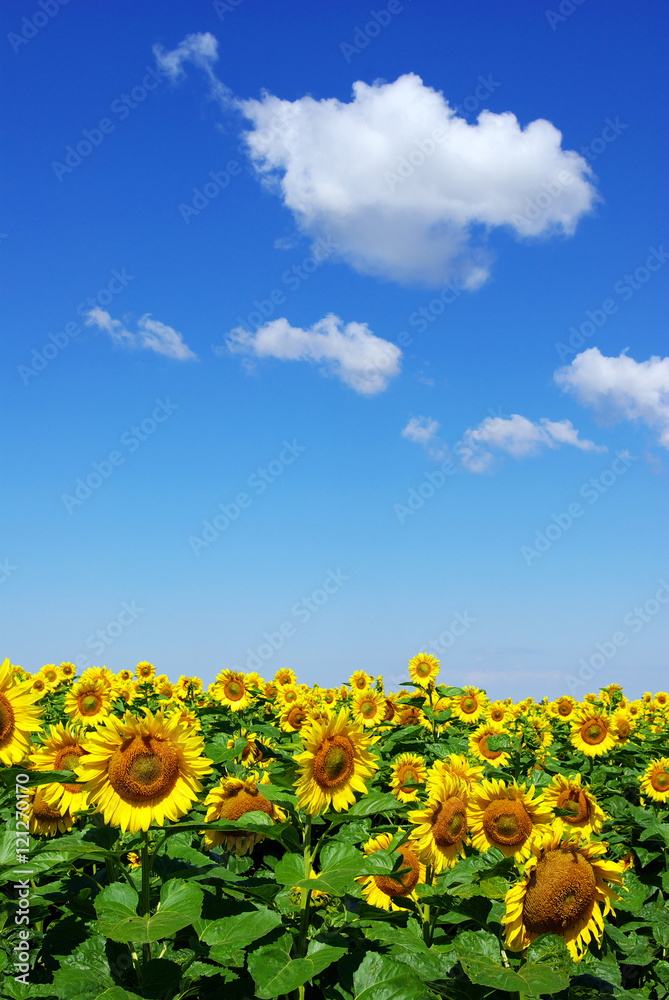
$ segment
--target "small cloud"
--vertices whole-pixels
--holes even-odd
[[[431,459],[436,461],[444,458],[447,453],[447,448],[437,434],[440,424],[431,417],[418,416],[411,418],[406,426],[401,432],[401,436],[421,445],[425,450]]]
[[[184,342],[182,334],[171,327],[151,318],[151,314],[144,314],[137,323],[137,333],[133,333],[124,327],[121,321],[113,319],[109,313],[95,306],[86,314],[85,325],[96,326],[108,334],[115,345],[129,349],[146,349],[173,359],[181,361],[196,359],[197,355]]]
[[[233,329],[226,338],[226,349],[232,353],[244,353],[256,358],[274,358],[284,361],[304,361],[321,364],[323,373],[336,377],[360,394],[371,395],[384,391],[392,378],[400,372],[401,349],[373,334],[365,323],[350,322],[345,325],[337,315],[330,314],[307,329],[292,327],[285,317],[271,321],[253,332],[240,327]]]
[[[573,393],[581,403],[592,408],[601,416],[614,422],[628,420],[640,423],[657,432],[659,444],[669,449],[669,357],[652,356],[649,360],[638,362],[627,355],[628,347],[617,357],[603,356],[597,347],[593,347],[577,355],[570,364],[557,370],[553,378],[563,391]]]
[[[556,422],[543,417],[537,423],[517,414],[512,414],[509,418],[499,417],[487,417],[476,427],[465,431],[462,440],[454,450],[460,455],[463,466],[471,472],[487,472],[493,464],[495,451],[506,453],[517,459],[537,455],[548,448],[552,449],[567,444],[584,451],[606,451],[606,446],[599,446],[589,440],[579,438],[579,433],[568,419]]]

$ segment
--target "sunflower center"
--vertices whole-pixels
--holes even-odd
[[[619,737],[625,739],[629,737],[631,733],[631,728],[630,724],[625,720],[623,720],[618,723],[617,730]]]
[[[428,662],[422,661],[416,666],[416,672],[418,676],[425,677],[429,676],[431,672],[431,668]]]
[[[572,788],[561,793],[557,801],[557,806],[562,809],[567,810],[569,814],[561,818],[567,823],[573,825],[585,822],[588,820],[590,813],[589,802],[583,790],[576,788]]]
[[[270,802],[257,790],[257,786],[253,785],[243,784],[240,788],[235,790],[227,797],[223,799],[220,808],[218,818],[236,821],[246,813],[254,811],[261,811],[272,817],[273,808]]]
[[[571,704],[569,703],[563,702],[559,704],[558,710],[558,714],[564,717],[568,716],[571,712]]]
[[[54,762],[54,770],[74,770],[77,765],[81,756],[86,752],[82,747],[74,745],[68,745],[57,753]],[[68,784],[63,786],[69,793],[76,793],[81,791],[82,787],[80,784]]]
[[[243,685],[237,681],[230,681],[226,684],[225,691],[226,697],[230,700],[235,701],[239,700],[243,697],[244,691]]]
[[[402,867],[412,869],[403,874],[397,879],[386,876],[375,876],[374,881],[377,887],[388,896],[407,896],[414,890],[419,880],[420,873],[418,857],[407,847],[402,847],[397,850],[401,855],[403,860]]]
[[[478,741],[478,748],[480,753],[486,758],[492,760],[499,758],[502,754],[501,750],[494,751],[488,747],[487,740],[491,734],[489,732],[488,734],[481,736]]]
[[[551,933],[560,935],[577,928],[584,919],[589,919],[596,896],[596,881],[593,869],[589,862],[579,854],[561,850],[547,851],[539,861],[530,878],[523,907],[523,919],[526,927],[533,934]]]
[[[370,699],[362,702],[360,706],[360,712],[365,718],[369,718],[373,717],[376,712],[377,708],[376,704]]]
[[[298,729],[302,727],[307,717],[306,712],[301,708],[295,707],[289,711],[288,720],[292,728]]]
[[[50,670],[45,672],[45,676],[49,683],[54,683],[57,679],[57,675],[56,671]]]
[[[490,803],[483,816],[483,826],[488,840],[495,844],[507,846],[522,846],[532,831],[532,822],[523,804],[515,800],[498,800]]]
[[[57,820],[61,818],[61,813],[46,803],[41,792],[37,792],[33,800],[32,807],[32,812],[34,817],[39,820]]]
[[[314,760],[314,778],[321,787],[334,788],[345,783],[352,773],[354,768],[354,755],[352,743],[348,737],[339,735],[326,738],[317,753]]]
[[[491,717],[493,720],[498,722],[503,720],[504,716],[504,711],[500,709],[494,709],[491,713]]]
[[[98,694],[88,692],[79,698],[79,710],[81,714],[89,717],[97,714],[102,706],[102,699]]]
[[[399,787],[401,792],[412,792],[414,789],[406,787],[406,782],[411,782],[417,784],[419,783],[419,778],[417,773],[412,767],[407,767],[401,771],[400,775],[399,775],[401,783]]]
[[[460,705],[462,711],[467,714],[471,714],[476,710],[477,706],[477,702],[475,698],[469,696],[462,699]]]
[[[123,800],[133,803],[144,803],[154,798],[168,794],[173,790],[179,775],[179,764],[177,752],[170,742],[150,736],[135,736],[124,741],[123,745],[111,757],[108,769],[109,780],[112,786]]]
[[[394,707],[392,701],[389,699],[385,699],[385,711],[383,721],[392,721],[394,714]]]
[[[657,791],[662,792],[669,790],[669,773],[663,769],[657,771],[652,775],[651,782],[652,787]]]
[[[14,712],[10,703],[6,696],[0,693],[0,745],[13,736],[15,721]]]
[[[464,835],[466,827],[466,806],[460,798],[452,797],[439,804],[431,819],[432,835],[434,840],[438,847],[445,848],[458,844]]]
[[[590,720],[581,727],[580,733],[582,740],[590,745],[596,745],[604,741],[607,735],[607,730],[604,724],[597,720]]]

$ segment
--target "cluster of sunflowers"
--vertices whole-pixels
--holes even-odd
[[[198,677],[181,676],[175,684],[146,661],[114,675],[104,667],[87,669],[79,678],[73,663],[49,664],[33,675],[6,660],[0,669],[0,763],[13,773],[21,769],[34,776],[29,798],[30,833],[38,837],[59,837],[92,823],[118,831],[117,855],[151,879],[147,850],[156,827],[191,829],[212,857],[250,859],[270,846],[292,855],[301,850],[304,867],[286,887],[300,919],[296,956],[301,959],[308,942],[310,921],[322,900],[330,904],[332,879],[316,864],[322,844],[342,836],[341,817],[355,817],[346,847],[358,853],[357,896],[367,906],[405,920],[410,913],[426,926],[426,944],[455,931],[444,902],[459,867],[489,857],[488,879],[504,874],[503,955],[521,953],[544,934],[562,938],[574,962],[601,946],[606,916],[615,917],[612,903],[624,897],[626,880],[641,853],[606,808],[625,789],[629,801],[657,811],[669,802],[669,756],[663,756],[669,731],[669,694],[661,691],[630,702],[616,683],[581,699],[490,701],[478,687],[448,688],[438,683],[439,661],[426,653],[411,660],[406,689],[384,692],[383,680],[358,669],[342,687],[328,689],[298,683],[292,669],[280,669],[270,682],[256,674],[224,670],[206,690]],[[354,910],[344,897],[327,918],[335,928]],[[260,859],[265,871],[282,872],[281,859],[271,854]],[[315,850],[312,844],[312,827],[321,833]]]

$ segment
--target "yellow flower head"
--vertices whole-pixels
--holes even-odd
[[[527,791],[525,785],[508,784],[493,779],[484,781],[475,789],[469,802],[468,815],[473,847],[482,852],[496,846],[508,857],[512,856],[519,862],[530,854],[532,841],[551,822],[552,816],[541,795],[535,795],[534,785]]]
[[[283,813],[261,793],[252,773],[248,781],[230,777],[221,779],[220,784],[209,792],[205,800],[207,810],[205,821],[209,823],[222,819],[238,822],[248,812],[263,812],[275,821],[284,819]],[[249,854],[257,843],[264,839],[263,835],[243,830],[241,823],[239,832],[215,831],[204,831],[206,847],[210,850],[220,846],[241,856]]]
[[[425,653],[421,653],[414,657],[410,662],[408,666],[410,676],[412,681],[424,688],[433,687],[440,669],[440,662],[435,656]]]
[[[49,727],[48,732],[42,737],[43,741],[41,746],[35,747],[30,759],[31,767],[38,771],[74,771],[85,754],[85,734],[77,727],[58,723]],[[89,799],[81,783],[62,784],[57,782],[40,786],[45,802],[55,809],[72,814],[88,809]]]
[[[217,685],[217,696],[220,703],[235,712],[245,710],[254,700],[246,685],[244,674],[240,672],[227,669],[218,674],[216,681]]]
[[[383,695],[371,688],[368,688],[363,691],[358,692],[354,695],[351,707],[352,714],[356,720],[366,727],[374,726],[383,720],[386,712],[386,701]]]
[[[84,678],[70,688],[66,695],[64,706],[65,711],[74,722],[87,726],[94,726],[109,713],[112,699],[112,690],[101,677],[94,677]]]
[[[152,681],[155,675],[155,667],[147,661],[142,661],[137,664],[135,675],[140,682],[144,683]]]
[[[593,709],[583,708],[576,714],[571,724],[571,742],[575,748],[590,757],[606,754],[616,745],[616,737],[613,731],[611,719],[609,715],[594,708]]]
[[[352,674],[349,680],[350,687],[354,692],[359,691],[363,691],[367,688],[371,687],[373,683],[373,677],[366,673],[365,671],[359,670]]]
[[[600,832],[606,816],[587,786],[582,784],[582,775],[579,773],[568,776],[559,773],[553,777],[550,784],[543,792],[545,804],[552,810],[559,809],[569,811],[560,818],[565,827],[578,831],[586,837]]]
[[[47,800],[44,789],[49,786],[39,786],[30,790],[29,811],[29,830],[32,835],[40,835],[48,837],[71,831],[74,821],[68,810],[51,804]]]
[[[86,790],[108,824],[133,833],[148,829],[152,821],[163,827],[165,820],[175,822],[190,809],[202,787],[200,778],[212,771],[211,761],[203,755],[203,737],[175,713],[167,718],[162,710],[155,715],[147,711],[142,719],[127,712],[122,719],[109,715],[86,739],[86,752],[75,769],[80,780],[86,783]]]
[[[641,788],[645,796],[655,801],[666,803],[669,799],[669,757],[662,757],[652,761],[643,773],[640,779]]]
[[[462,721],[472,725],[476,724],[485,710],[486,706],[486,698],[484,692],[472,686],[467,686],[463,688],[464,694],[460,696],[452,698],[450,707],[453,715]]]
[[[469,750],[472,755],[487,764],[493,767],[505,766],[511,760],[508,752],[500,750],[493,750],[488,745],[488,737],[504,734],[504,729],[502,725],[490,721],[485,722],[474,731],[469,739]]]
[[[408,869],[397,876],[365,876],[355,879],[361,884],[363,896],[368,904],[386,910],[398,910],[402,909],[394,902],[398,898],[417,899],[415,891],[417,885],[425,882],[425,866],[416,855],[414,846],[410,841],[395,849],[402,859],[401,869]],[[370,839],[364,846],[364,851],[367,856],[379,850],[386,850],[392,841],[391,833],[382,833],[375,838]]]
[[[408,782],[417,785],[423,784],[427,776],[427,771],[423,757],[414,753],[404,753],[395,758],[391,767],[391,789],[396,798],[403,803],[417,800],[416,789],[407,786]]]
[[[521,951],[543,933],[562,936],[575,962],[584,956],[591,941],[601,942],[606,914],[613,913],[610,900],[619,898],[609,883],[622,884],[623,864],[602,860],[608,845],[580,840],[572,834],[567,834],[561,824],[556,823],[533,844],[533,856],[526,864],[523,878],[506,893],[506,912],[503,920],[506,930],[506,948],[511,951]]]
[[[0,763],[7,766],[21,762],[30,751],[31,741],[30,734],[42,729],[39,719],[42,710],[34,703],[40,695],[31,690],[32,682],[28,680],[17,683],[14,678],[14,671],[8,658],[0,666]]]
[[[462,781],[452,775],[445,775],[439,785],[430,796],[426,805],[409,813],[408,818],[415,828],[411,835],[411,840],[422,860],[429,862],[436,872],[455,866],[458,856],[464,856],[467,839],[467,796],[466,787]]]
[[[294,757],[301,770],[296,786],[299,807],[304,809],[311,815],[320,814],[325,808],[332,807],[338,812],[348,809],[355,801],[355,792],[366,792],[366,782],[378,768],[377,758],[368,752],[368,748],[375,740],[365,735],[358,723],[352,722],[346,709],[341,709],[337,715],[331,717],[327,724],[312,722],[303,728],[300,734],[306,750]]]

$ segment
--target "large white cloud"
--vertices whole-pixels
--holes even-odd
[[[652,356],[648,361],[638,362],[626,354],[628,348],[615,358],[602,355],[598,348],[593,347],[577,355],[570,364],[556,371],[554,377],[557,384],[565,391],[573,393],[580,402],[593,408],[604,416],[615,421],[625,419],[641,422],[658,433],[659,441],[665,448],[669,448],[669,357]]]
[[[427,86],[415,74],[406,74],[392,83],[354,83],[352,102],[306,97],[290,102],[266,93],[259,99],[238,102],[254,127],[245,136],[251,158],[262,178],[279,194],[303,231],[313,236],[329,236],[342,247],[341,254],[359,271],[395,280],[436,285],[456,276],[466,287],[477,287],[488,275],[488,257],[484,245],[486,229],[508,225],[520,236],[540,236],[556,231],[572,234],[580,217],[592,207],[595,195],[587,162],[576,152],[561,149],[561,133],[548,121],[539,119],[522,128],[514,114],[483,111],[474,125],[457,116],[442,94]]]
[[[456,277],[466,288],[475,288],[487,279],[490,258],[484,244],[487,231],[493,227],[507,226],[522,238],[573,233],[580,217],[591,209],[596,198],[588,162],[575,151],[562,149],[562,134],[551,122],[540,118],[522,127],[512,112],[499,114],[484,110],[473,125],[457,115],[444,96],[411,72],[390,83],[354,83],[352,102],[304,97],[291,102],[265,92],[259,100],[234,99],[213,73],[218,48],[211,34],[191,35],[170,52],[154,47],[159,66],[176,79],[190,60],[207,73],[212,93],[226,109],[237,107],[253,125],[245,135],[249,154],[262,180],[279,195],[305,234],[332,240],[340,246],[340,256],[361,272],[401,282],[437,285]]]
[[[365,323],[350,322],[345,324],[335,314],[329,314],[307,330],[291,326],[286,318],[272,320],[253,332],[240,328],[233,329],[226,338],[226,348],[233,353],[244,353],[259,358],[274,358],[286,361],[304,361],[320,364],[324,373],[335,376],[355,391],[364,395],[373,395],[386,389],[390,380],[400,372],[401,350],[395,345],[373,334]]]
[[[508,417],[492,416],[486,418],[474,428],[467,429],[460,440],[450,450],[438,436],[439,423],[431,417],[412,418],[402,432],[402,436],[421,444],[431,459],[438,460],[451,453],[467,471],[478,473],[489,471],[493,468],[496,453],[506,453],[515,458],[535,456],[547,448],[554,448],[567,444],[585,451],[606,451],[605,447],[581,438],[569,419],[555,422],[543,417],[536,423],[516,413]]]
[[[147,349],[159,354],[181,361],[194,359],[198,356],[184,342],[182,334],[171,327],[151,318],[150,314],[145,314],[138,321],[136,334],[125,328],[121,321],[113,319],[109,313],[95,306],[86,314],[85,325],[96,326],[107,333],[116,345],[132,349]]]

